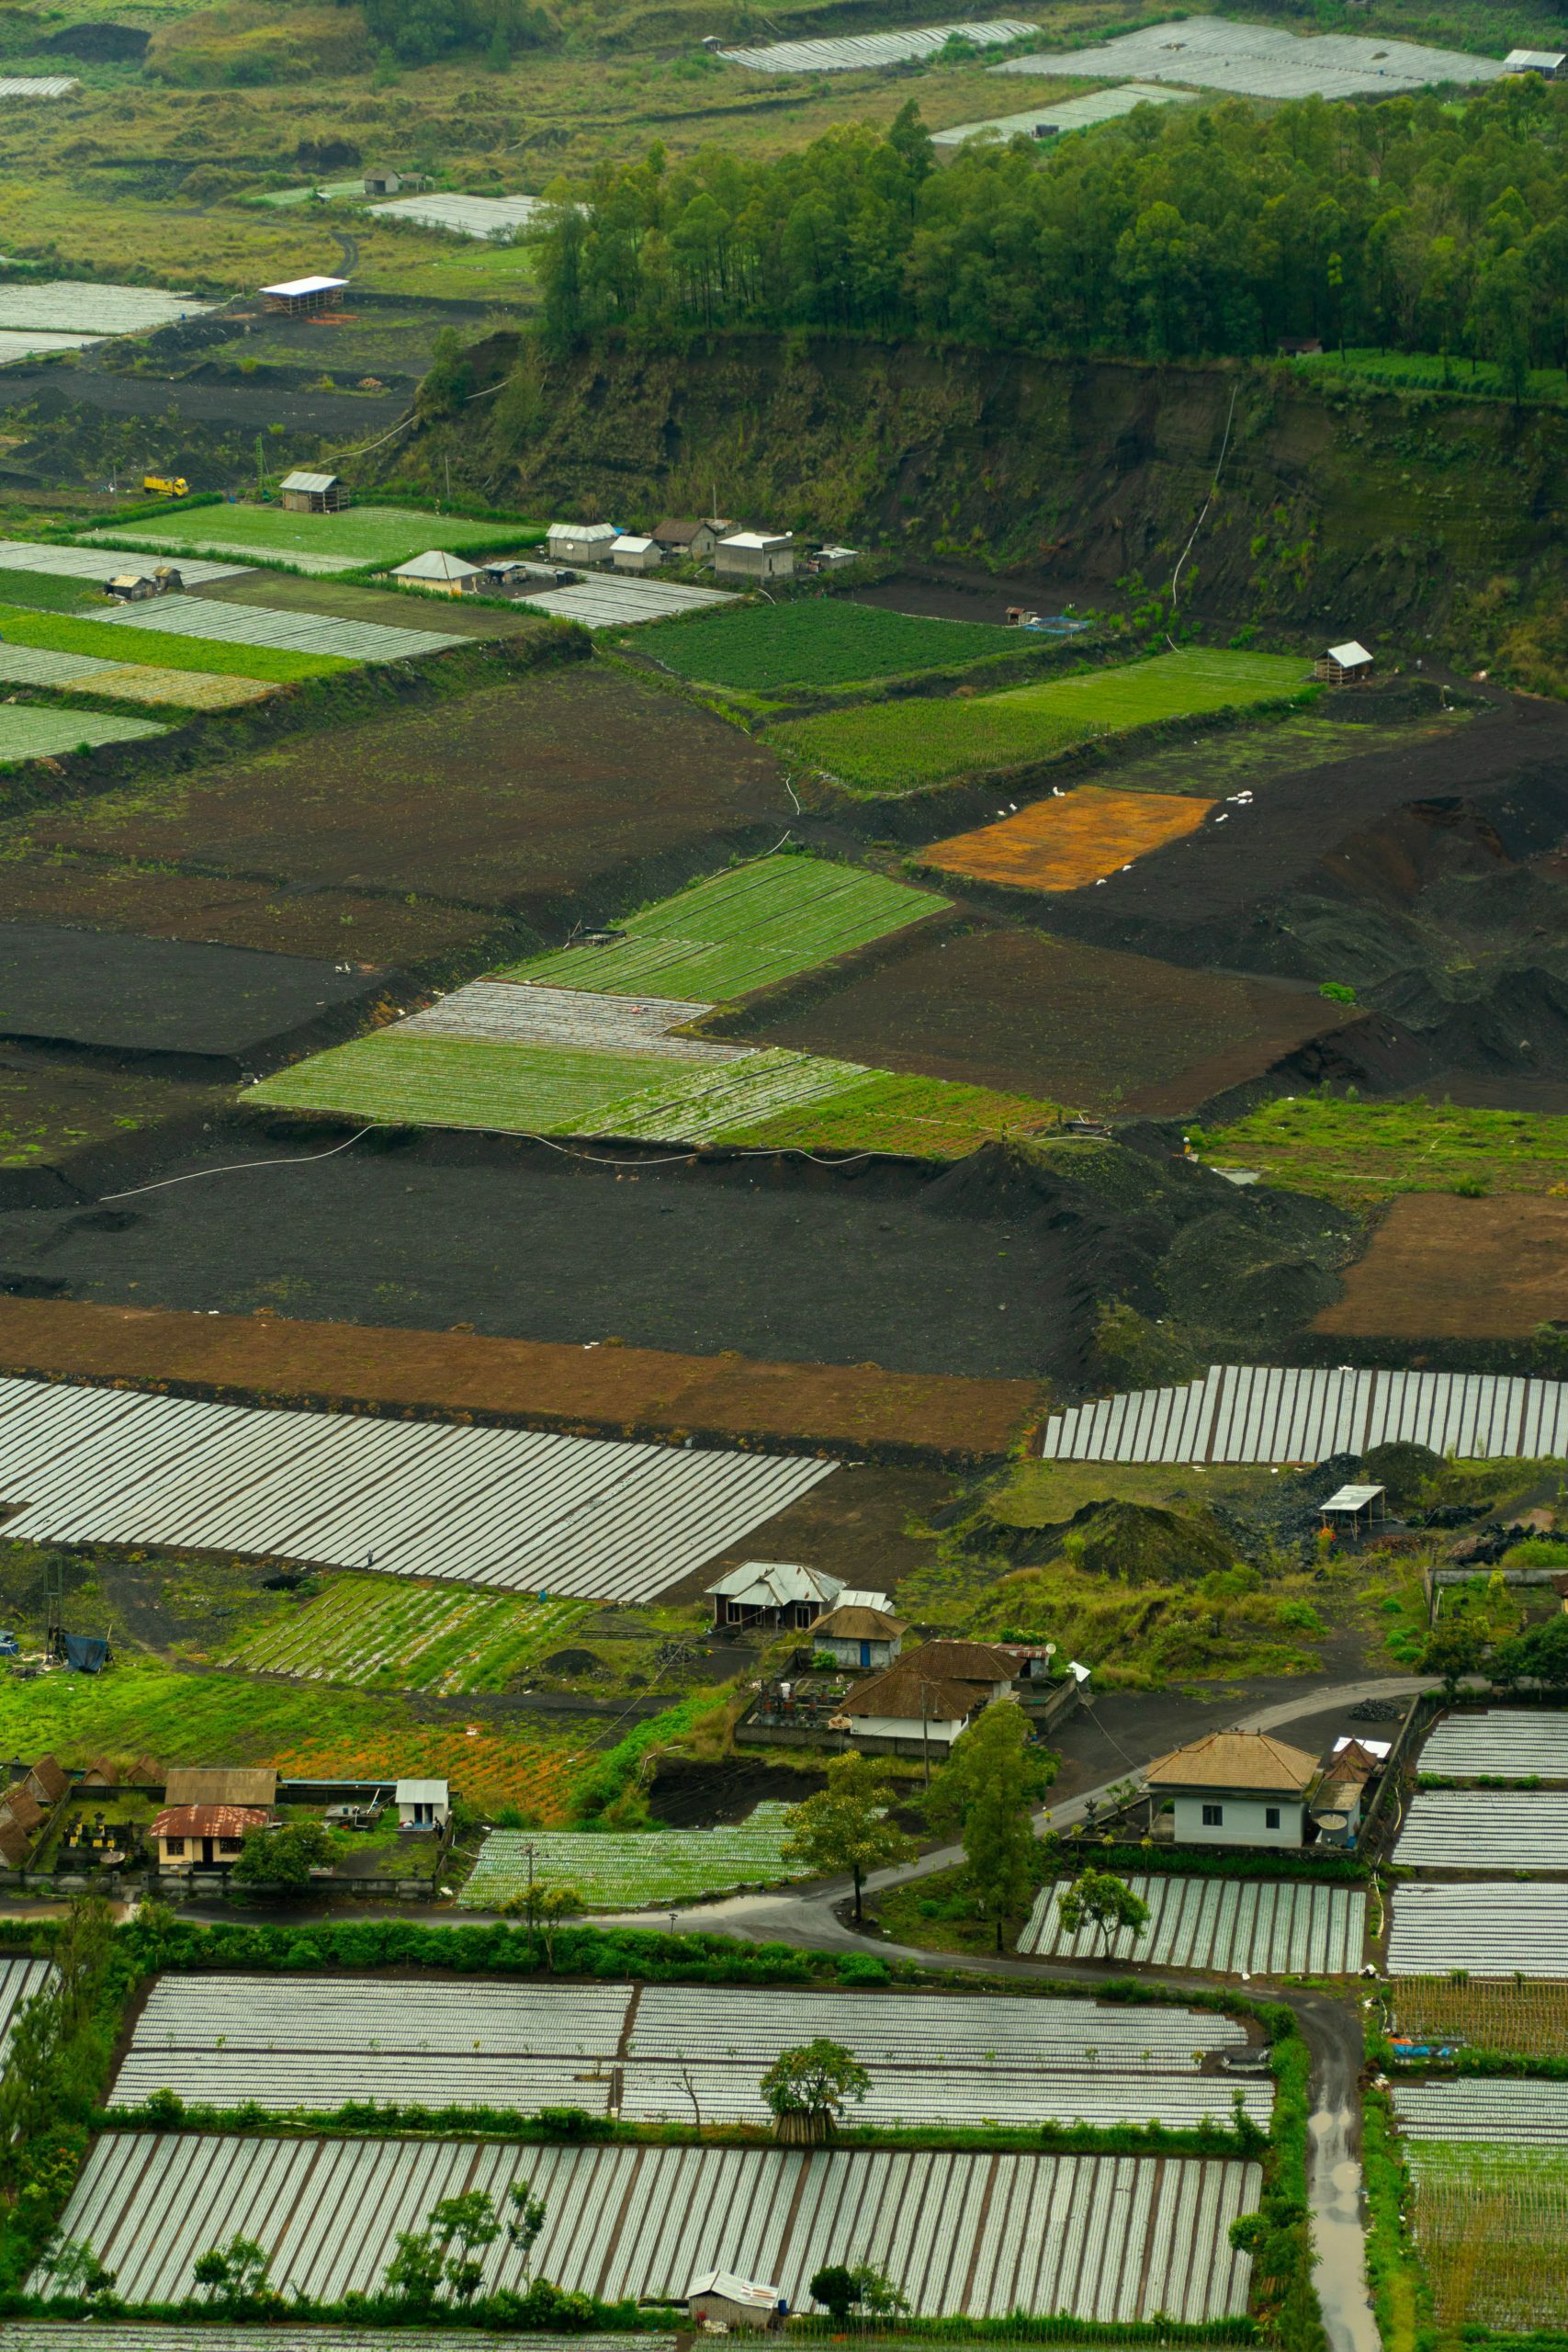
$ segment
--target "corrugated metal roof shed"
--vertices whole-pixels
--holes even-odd
[[[281,492],[295,491],[318,494],[326,492],[336,485],[341,478],[333,473],[295,469],[284,477],[278,485]]]

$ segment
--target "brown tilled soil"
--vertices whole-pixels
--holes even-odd
[[[246,1317],[194,1315],[35,1299],[0,1298],[0,1358],[8,1372],[171,1386],[188,1393],[265,1401],[378,1407],[623,1434],[696,1434],[972,1458],[998,1456],[1046,1404],[1040,1383],[890,1374],[874,1367],[758,1362],[733,1353],[706,1359],[630,1348],[552,1344],[475,1335]]]
[[[774,755],[675,695],[642,688],[620,674],[575,664],[570,671],[483,689],[429,709],[291,738],[272,749],[189,775],[16,820],[0,831],[0,848],[57,849],[276,884],[440,899],[558,923],[581,893],[645,897],[684,879],[704,843],[761,846],[775,820],[781,832],[790,809]]]
[[[1524,1337],[1546,1321],[1568,1321],[1568,1201],[1538,1194],[1510,1194],[1474,1200],[1441,1193],[1411,1193],[1397,1197],[1375,1229],[1365,1255],[1343,1271],[1344,1296],[1317,1314],[1313,1329],[1330,1334],[1416,1339]]]
[[[381,590],[323,576],[302,577],[252,570],[241,580],[209,582],[192,592],[199,596],[276,610],[297,610],[387,626],[479,638],[492,638],[525,634],[539,626],[539,616],[520,609],[512,613],[489,604],[468,605],[460,599],[393,589]]]
[[[1023,931],[987,929],[958,936],[934,937],[907,953],[897,944],[842,965],[829,978],[782,996],[772,1009],[725,1023],[725,1034],[1095,1109],[1188,1115],[1212,1097],[1260,1074],[1298,1046],[1343,1025],[1348,1011],[1306,989],[1179,967]]]
[[[103,865],[88,857],[27,856],[0,862],[0,922],[46,921],[85,928],[264,950],[274,954],[398,967],[450,952],[496,928],[492,913],[434,901],[324,889],[298,891],[254,881]]]

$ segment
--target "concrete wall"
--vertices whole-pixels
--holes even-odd
[[[1221,1792],[1209,1795],[1178,1795],[1175,1801],[1175,1841],[1179,1844],[1276,1848],[1299,1848],[1303,1842],[1304,1806],[1301,1800],[1244,1797]],[[1204,1806],[1218,1806],[1224,1817],[1220,1824],[1204,1824]],[[1267,1819],[1270,1810],[1278,1810],[1279,1826],[1270,1826]]]

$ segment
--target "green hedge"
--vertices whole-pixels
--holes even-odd
[[[1366,2265],[1383,2352],[1430,2352],[1438,2339],[1429,2285],[1418,2264],[1402,2216],[1413,2192],[1387,2095],[1369,2086],[1363,2099],[1362,2167],[1367,2220]]]
[[[315,2303],[291,2296],[286,2305],[279,2295],[231,2304],[196,2296],[180,2302],[127,2302],[110,2295],[93,2301],[0,2293],[0,2312],[53,2319],[99,2320],[124,2317],[141,2322],[220,2326],[249,2319],[272,2320],[285,2316],[296,2323],[497,2331],[547,2330],[553,2333],[671,2332],[685,2315],[675,2308],[626,2302],[608,2304],[537,2279],[523,2296],[505,2290],[460,2307],[442,2303],[417,2307],[391,2295],[350,2294],[336,2303]],[[280,2334],[279,2351],[298,2339]]]
[[[1156,1845],[1103,1843],[1094,1832],[1043,1841],[1067,1864],[1091,1847],[1097,1867],[1124,1874],[1176,1874],[1204,1877],[1308,1881],[1334,1883],[1365,1883],[1372,1874],[1368,1865],[1351,1854],[1316,1856],[1286,1849],[1278,1853],[1224,1852],[1203,1849],[1175,1849]]]

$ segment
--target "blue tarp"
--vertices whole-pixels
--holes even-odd
[[[64,1634],[63,1640],[66,1665],[84,1673],[96,1674],[102,1671],[108,1659],[108,1644],[107,1639]]]

